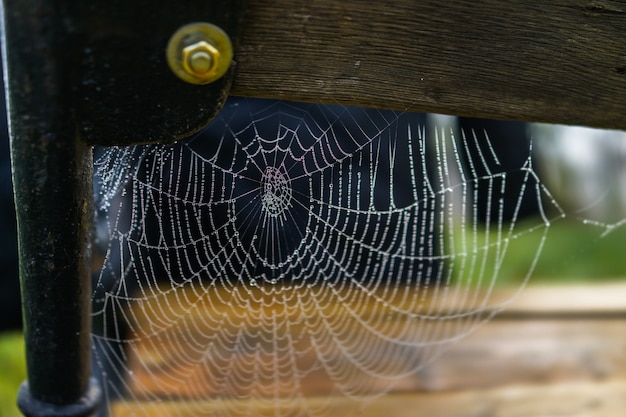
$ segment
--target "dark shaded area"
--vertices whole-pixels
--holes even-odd
[[[19,329],[22,325],[17,250],[17,231],[11,177],[11,170],[4,89],[2,89],[0,114],[3,114],[0,118],[0,331]]]
[[[469,157],[474,161],[482,161],[479,149],[486,151],[491,146],[501,165],[490,164],[491,173],[507,172],[506,181],[507,185],[503,194],[504,200],[503,219],[506,223],[539,214],[539,201],[530,186],[524,187],[525,181],[525,172],[519,171],[529,157],[530,147],[530,136],[529,136],[526,122],[503,121],[469,118],[459,118],[460,127],[468,134],[473,130],[477,132],[476,139],[476,146],[469,146]],[[478,198],[476,202],[478,206],[478,218],[483,221],[488,219],[493,222],[498,220],[499,212],[493,208],[493,200],[490,207],[488,200],[494,196],[485,184],[481,184],[478,189]],[[487,175],[485,167],[475,164],[479,175]],[[466,165],[469,161],[463,161]],[[523,188],[524,193],[520,193]]]
[[[3,143],[0,147],[0,215],[0,266],[3,270],[0,281],[0,312],[2,319],[0,323],[0,330],[17,329],[21,327],[21,315],[19,289],[15,215],[10,176],[10,162],[6,121],[4,117],[0,126],[0,133],[4,138]],[[491,138],[496,138],[491,143],[502,164],[502,169],[506,170],[512,167],[519,167],[528,156],[528,152],[530,140],[527,134],[526,124],[519,122],[497,121],[479,119],[461,118],[459,122],[462,129],[469,131],[473,129],[479,132],[486,130]],[[518,215],[520,218],[536,214],[538,209],[538,201],[527,192],[523,197]],[[480,218],[485,218],[486,199],[488,194],[486,190],[479,190],[479,204]],[[514,205],[506,205],[505,210],[505,219],[510,220],[513,215]],[[517,193],[508,197],[508,201],[514,201],[518,197]],[[521,185],[522,178],[509,178]],[[514,191],[520,187],[513,186],[506,189]],[[4,107],[4,95],[1,103]],[[480,140],[484,135],[477,135]],[[473,158],[479,157],[475,154]]]

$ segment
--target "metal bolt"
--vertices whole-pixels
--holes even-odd
[[[182,66],[187,72],[198,76],[202,76],[211,70],[215,64],[220,58],[220,52],[212,45],[204,41],[200,41],[184,48],[182,52]]]
[[[215,81],[223,76],[229,68],[232,61],[233,51],[229,36],[217,26],[206,23],[194,23],[182,27],[171,37],[167,49],[167,57],[168,63],[174,74],[184,81],[195,84],[207,84]]]

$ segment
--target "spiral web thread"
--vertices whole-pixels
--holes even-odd
[[[141,414],[135,404],[159,404],[162,415],[291,415],[314,416],[335,414],[336,398],[356,406],[399,385],[410,385],[418,370],[504,307],[507,300],[494,300],[492,291],[511,244],[518,242],[537,248],[521,284],[529,278],[553,219],[564,216],[536,175],[530,154],[521,167],[503,169],[486,133],[437,129],[429,136],[417,115],[398,112],[233,98],[205,132],[172,146],[156,145],[106,149],[96,160],[101,245],[104,255],[101,270],[95,274],[93,301],[95,361],[109,402],[106,410],[113,415]],[[536,199],[541,215],[532,221],[517,220],[522,198]]]

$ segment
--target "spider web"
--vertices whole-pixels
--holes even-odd
[[[511,245],[521,244],[536,248],[519,288],[529,279],[553,220],[565,215],[536,176],[530,151],[521,166],[503,168],[486,132],[460,132],[447,128],[427,130],[420,115],[401,112],[245,99],[230,99],[216,120],[202,134],[173,145],[153,145],[106,149],[96,158],[97,203],[100,217],[98,236],[103,250],[102,267],[95,275],[93,302],[95,362],[104,385],[110,415],[137,413],[136,403],[160,404],[162,415],[247,416],[265,410],[263,415],[330,415],[338,397],[356,406],[396,387],[411,387],[418,371],[455,342],[497,313],[510,301],[493,298],[493,289]],[[532,221],[518,218],[522,200],[535,200],[541,214]]]

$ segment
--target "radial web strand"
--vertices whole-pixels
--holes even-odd
[[[249,416],[264,410],[263,415],[329,416],[338,397],[357,406],[398,386],[410,386],[417,371],[503,308],[508,301],[495,298],[493,290],[512,245],[523,244],[536,249],[520,279],[522,287],[532,272],[553,220],[564,214],[537,177],[530,152],[519,167],[503,167],[487,132],[424,128],[423,116],[400,112],[233,98],[206,131],[174,145],[150,145],[100,150],[96,162],[99,247],[102,251],[102,266],[93,279],[94,359],[108,399],[107,413],[123,415],[138,403],[154,403],[171,415]],[[519,218],[521,204],[528,199],[536,203],[541,214],[531,220]]]

